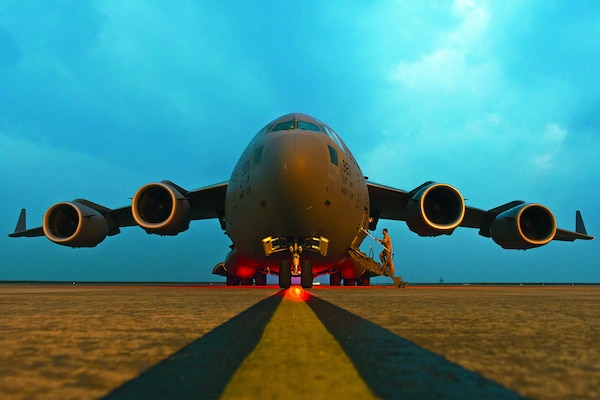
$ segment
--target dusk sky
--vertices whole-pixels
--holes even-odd
[[[235,163],[252,136],[268,122],[291,111],[309,114],[327,123],[340,134],[371,181],[409,191],[429,179],[458,187],[470,206],[489,209],[513,200],[541,203],[553,210],[560,228],[575,230],[575,211],[581,209],[589,234],[600,235],[600,1],[474,1],[210,1],[3,1],[0,5],[0,227],[0,280],[204,281],[225,279],[211,275],[212,267],[225,258],[230,242],[215,220],[193,222],[189,230],[171,238],[147,234],[137,226],[128,228],[91,249],[73,249],[54,244],[44,237],[11,239],[6,235],[13,231],[21,208],[28,209],[28,227],[40,226],[44,212],[55,202],[83,198],[114,209],[129,204],[136,190],[146,183],[168,179],[189,190],[228,180]],[[459,229],[451,236],[424,239],[411,232],[404,222],[380,221],[376,235],[387,226],[394,241],[396,268],[408,282],[557,282],[600,282],[600,241],[555,242],[529,251],[504,250],[472,229]],[[368,238],[362,249],[380,251],[375,242]]]

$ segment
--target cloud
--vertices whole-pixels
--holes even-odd
[[[15,202],[20,202],[21,206],[44,211],[52,202],[83,197],[115,207],[123,205],[128,201],[128,195],[132,195],[136,185],[141,186],[148,177],[115,162],[108,157],[98,157],[84,151],[73,151],[56,143],[49,143],[45,141],[37,142],[21,137],[14,130],[0,131],[0,150],[4,156],[0,164],[0,174],[4,186],[10,185],[11,189],[7,191]],[[122,188],[133,183],[133,186],[123,192]],[[8,211],[5,207],[2,211],[14,213],[15,209]]]
[[[403,60],[392,69],[391,76],[392,81],[401,83],[405,88],[418,91],[435,92],[455,92],[460,91],[477,92],[484,82],[491,80],[490,71],[491,67],[483,63],[473,62],[486,52],[484,36],[489,17],[484,7],[476,5],[474,1],[461,1],[454,1],[451,9],[459,22],[457,27],[438,38],[440,45],[428,54],[422,55],[420,59],[412,62]]]
[[[545,128],[543,135],[538,146],[539,151],[541,151],[541,154],[533,155],[531,162],[534,171],[541,172],[547,171],[554,167],[554,162],[556,157],[562,149],[563,142],[566,138],[568,133],[566,129],[562,128],[557,123],[548,123]]]

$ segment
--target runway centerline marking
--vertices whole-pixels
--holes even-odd
[[[221,398],[258,398],[271,397],[275,394],[281,398],[333,398],[357,398],[366,399],[375,397],[358,373],[354,365],[332,335],[323,325],[312,310],[301,297],[296,287],[287,290],[282,301],[265,328],[262,338],[253,352],[249,354],[232,377]],[[265,380],[265,372],[271,373],[273,379]]]

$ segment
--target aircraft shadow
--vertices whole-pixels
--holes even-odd
[[[234,373],[242,362],[254,349],[261,338],[267,324],[283,298],[283,294],[280,292],[259,302],[147,370],[139,376],[117,388],[102,398],[111,399],[124,399],[141,398],[145,399],[172,398],[218,398]]]
[[[437,354],[423,348],[373,323],[319,298],[310,295],[307,303],[338,342],[352,361],[360,374],[376,396],[383,398],[432,398],[455,399],[523,399],[520,395],[507,389],[493,381],[452,362]]]
[[[340,344],[355,366],[358,372],[377,397],[384,398],[506,399],[523,399],[520,395],[474,372],[470,371],[375,324],[313,295],[309,295],[306,302],[324,325]],[[160,398],[217,398],[222,394],[230,379],[246,357],[252,352],[260,340],[267,325],[282,300],[285,290],[259,302],[215,329],[106,395],[105,399]]]

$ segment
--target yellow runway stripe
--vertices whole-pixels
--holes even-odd
[[[358,373],[354,365],[339,344],[324,326],[304,300],[294,296],[293,288],[288,291],[266,327],[262,337],[254,350],[242,363],[230,380],[222,395],[223,399],[232,398],[359,398],[364,399],[376,398]]]

